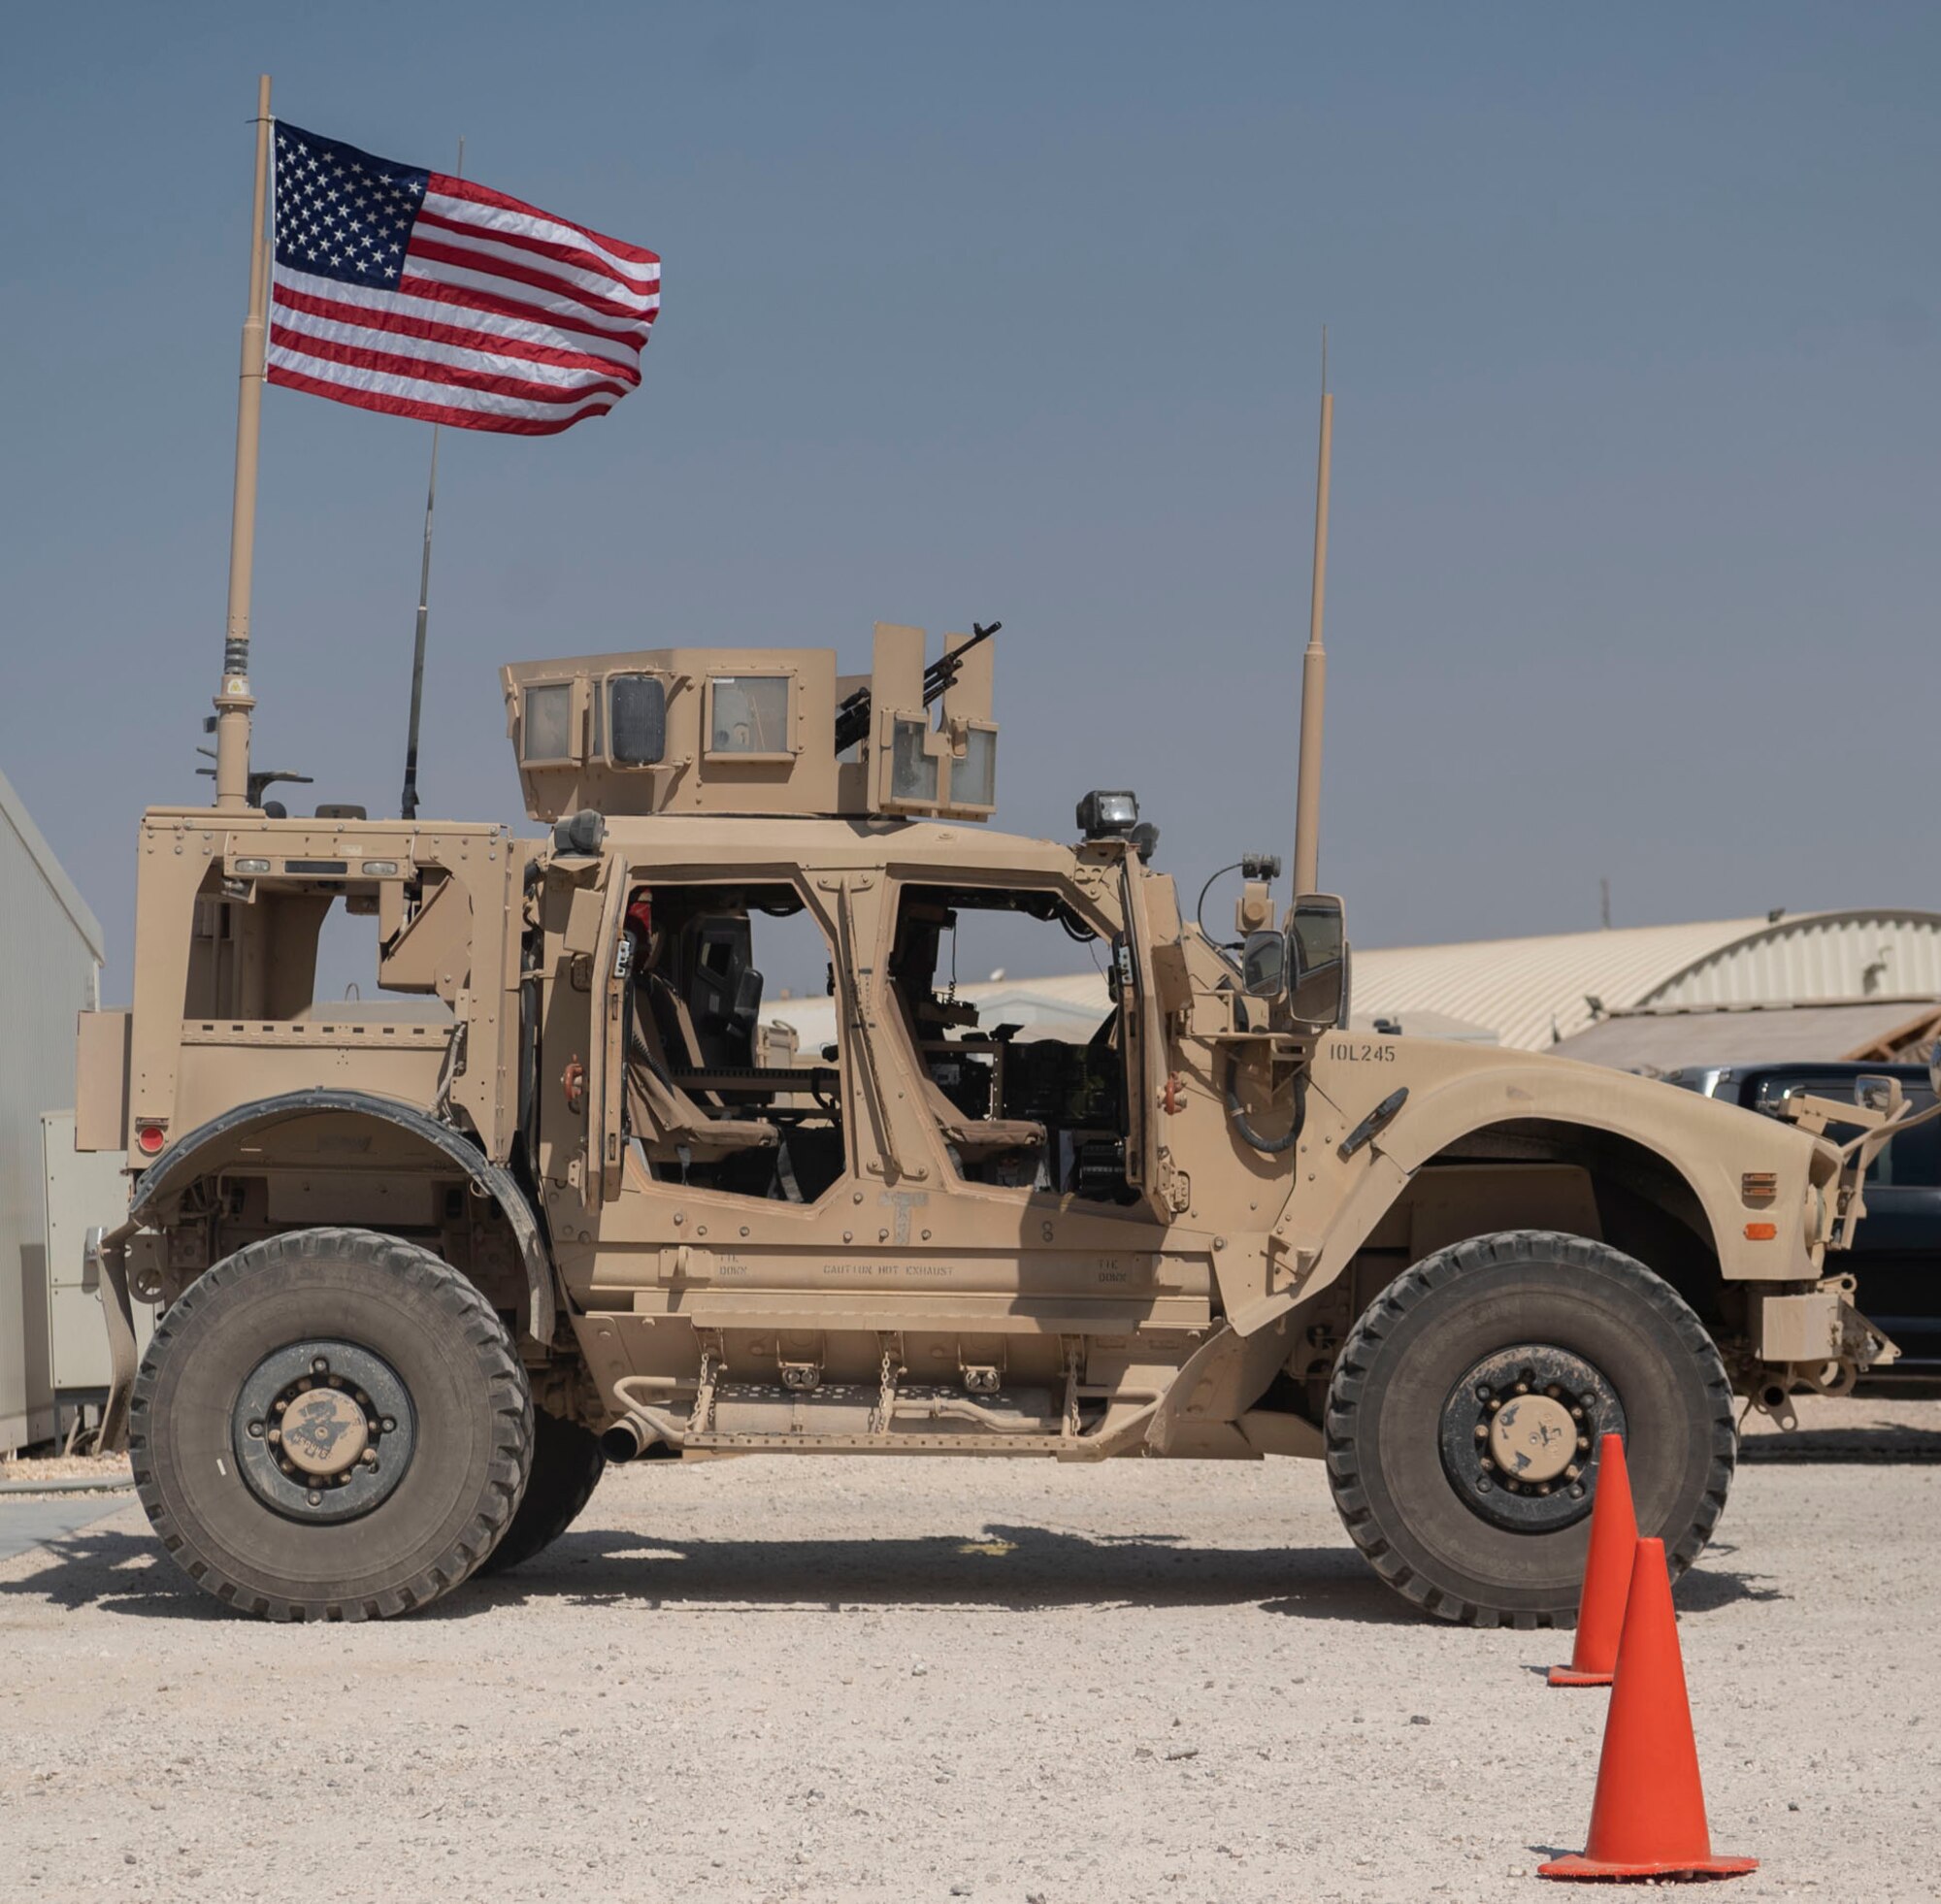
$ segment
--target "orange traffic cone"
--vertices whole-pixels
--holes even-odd
[[[1637,1541],[1586,1852],[1543,1863],[1538,1875],[1563,1879],[1718,1878],[1753,1871],[1759,1860],[1712,1855],[1662,1541],[1656,1538]]]
[[[1552,1666],[1547,1682],[1554,1687],[1609,1686],[1613,1678],[1638,1535],[1622,1436],[1607,1432],[1600,1439],[1587,1564],[1581,1591],[1572,1658],[1568,1666]]]

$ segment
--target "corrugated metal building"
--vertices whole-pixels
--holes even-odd
[[[1431,946],[1355,951],[1355,1010],[1398,1020],[1405,1032],[1422,1011],[1447,1012],[1493,1028],[1500,1044],[1631,1068],[1733,1059],[1888,1056],[1931,1041],[1941,1002],[1941,912],[1875,907]]]
[[[103,943],[100,926],[62,870],[4,775],[0,773],[0,971],[7,981],[0,989],[0,1454],[52,1433],[43,1114],[74,1104],[76,1014],[97,1002]]]
[[[1621,1068],[1664,1068],[1692,1063],[1849,1057],[1875,1060],[1923,1052],[1941,1028],[1941,912],[1876,907],[1424,946],[1354,949],[1352,1007],[1356,1027],[1396,1024],[1407,1034],[1457,1038],[1557,1053]],[[1018,1022],[1024,1036],[1085,1036],[1109,1008],[1103,976],[1088,972],[966,984],[958,992],[986,1025]],[[762,1015],[795,1026],[805,1052],[835,1037],[834,1001],[806,999],[772,1001]]]

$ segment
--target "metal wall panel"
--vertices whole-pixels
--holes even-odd
[[[100,1295],[85,1276],[84,1250],[88,1228],[113,1229],[125,1217],[129,1193],[124,1152],[78,1152],[75,1147],[75,1112],[61,1111],[43,1115],[46,1198],[46,1254],[49,1281],[49,1364],[56,1403],[75,1393],[106,1389],[110,1364]],[[153,1309],[138,1302],[133,1309],[138,1344],[145,1349],[152,1330]]]
[[[4,778],[0,775],[0,1453],[53,1432],[44,1199],[43,1111],[73,1103],[76,1014],[96,1002],[100,933]]]

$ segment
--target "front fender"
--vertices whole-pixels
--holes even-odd
[[[1688,1187],[1703,1214],[1723,1275],[1729,1280],[1800,1280],[1818,1274],[1806,1230],[1809,1181],[1816,1145],[1811,1138],[1766,1118],[1652,1080],[1567,1061],[1507,1054],[1498,1063],[1479,1065],[1472,1049],[1437,1077],[1431,1065],[1412,1064],[1405,1068],[1420,1075],[1402,1111],[1371,1144],[1408,1176],[1471,1133],[1507,1123],[1537,1122],[1597,1132],[1628,1139],[1654,1155]],[[1748,1171],[1771,1171],[1777,1179],[1776,1194],[1750,1205],[1743,1192]],[[1749,1238],[1747,1229],[1770,1225],[1774,1235]]]
[[[1607,1134],[1639,1146],[1688,1188],[1726,1278],[1795,1283],[1818,1278],[1817,1236],[1807,1234],[1809,1192],[1820,1148],[1812,1138],[1764,1117],[1654,1081],[1568,1061],[1431,1039],[1322,1040],[1310,1076],[1308,1119],[1295,1183],[1257,1265],[1230,1252],[1222,1290],[1234,1330],[1248,1335],[1335,1282],[1419,1170],[1473,1134],[1511,1123]],[[1398,1112],[1342,1156],[1363,1121],[1400,1087],[1408,1093]],[[1743,1186],[1748,1171],[1773,1172],[1776,1194],[1749,1204]],[[1770,1238],[1747,1236],[1748,1225],[1774,1229]]]
[[[143,1224],[164,1201],[198,1178],[241,1157],[244,1141],[285,1122],[320,1113],[347,1113],[386,1123],[418,1138],[444,1155],[501,1209],[515,1237],[528,1281],[530,1332],[537,1342],[550,1345],[556,1321],[556,1292],[550,1257],[534,1209],[511,1173],[491,1161],[458,1130],[398,1100],[353,1090],[313,1087],[237,1105],[182,1134],[168,1146],[139,1178],[129,1204],[129,1227]]]

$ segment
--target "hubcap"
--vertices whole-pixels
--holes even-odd
[[[409,1467],[415,1445],[415,1413],[403,1380],[386,1361],[366,1348],[340,1340],[309,1340],[290,1345],[263,1359],[242,1387],[232,1413],[232,1441],[245,1483],[263,1503],[291,1519],[331,1524],[352,1520],[372,1511],[395,1490]]]
[[[1488,1438],[1492,1455],[1498,1468],[1518,1481],[1533,1486],[1554,1480],[1570,1465],[1580,1436],[1577,1423],[1561,1400],[1543,1393],[1520,1395],[1499,1408],[1490,1423]]]
[[[312,1476],[334,1480],[354,1465],[372,1442],[373,1428],[369,1418],[351,1395],[336,1388],[322,1388],[299,1395],[294,1403],[285,1407],[280,1424],[280,1446],[295,1467]]]
[[[1589,1513],[1595,1489],[1597,1453],[1603,1433],[1627,1431],[1624,1409],[1608,1379],[1587,1359],[1554,1345],[1528,1343],[1502,1349],[1477,1362],[1450,1391],[1441,1412],[1440,1440],[1444,1472],[1456,1494],[1482,1519],[1513,1532],[1544,1533],[1566,1527]]]

